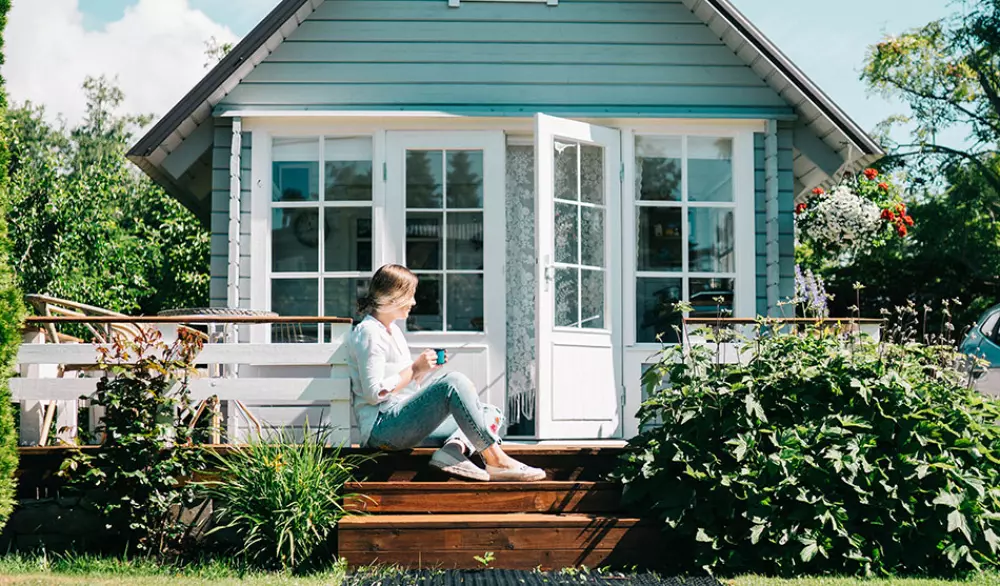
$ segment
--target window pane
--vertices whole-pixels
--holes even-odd
[[[668,271],[679,271],[683,269],[682,246],[682,208],[664,207],[637,207],[638,235],[638,270],[643,271],[659,270]]]
[[[579,327],[600,329],[605,327],[605,271],[581,270],[581,323]]]
[[[636,140],[636,167],[635,174],[636,192],[638,200],[655,201],[680,201],[682,190],[682,150],[680,137],[652,137],[638,136]]]
[[[579,242],[578,227],[578,205],[555,202],[555,261],[561,263],[579,264],[578,247]]]
[[[734,310],[734,293],[735,287],[733,279],[717,278],[691,278],[689,285],[689,300],[694,309],[689,313],[690,317],[728,317],[732,315]]]
[[[447,268],[452,269],[483,270],[483,214],[479,212],[448,212],[447,217]]]
[[[447,208],[483,208],[483,156],[481,151],[448,151],[447,156],[447,163],[448,167],[446,188],[447,198]]]
[[[597,267],[604,267],[605,241],[606,237],[604,220],[605,216],[605,208],[581,207],[581,227],[582,265]]]
[[[314,208],[272,209],[272,272],[313,272],[318,270],[319,210]]]
[[[479,332],[484,330],[484,308],[483,275],[447,275],[447,331],[472,331]]]
[[[432,208],[436,209],[442,207],[442,173],[443,157],[441,151],[430,151],[408,150],[406,154],[406,206],[412,208]]]
[[[661,341],[668,343],[678,342],[678,338],[674,326],[681,326],[683,315],[674,311],[673,304],[681,300],[682,294],[682,280],[678,278],[637,278],[636,319],[636,342],[657,342],[657,335],[662,334]]]
[[[372,271],[372,211],[370,207],[352,208],[348,207],[324,208],[325,220],[325,240],[324,244],[325,258],[324,262],[326,271]]]
[[[440,331],[443,325],[442,312],[442,288],[441,277],[437,275],[419,275],[419,280],[415,295],[416,305],[411,311],[407,324],[409,331],[436,330]]]
[[[319,138],[274,138],[272,148],[272,201],[317,201],[319,197]]]
[[[605,181],[604,149],[600,146],[590,145],[581,145],[581,161],[580,165],[581,177],[581,199],[585,202],[600,205],[605,203],[604,185]]]
[[[689,232],[689,270],[696,272],[735,272],[734,214],[732,209],[706,208],[691,208],[689,212],[690,223]]]
[[[413,270],[440,270],[442,266],[442,227],[443,213],[437,212],[411,212],[407,214],[406,227],[406,258],[407,266]]]
[[[579,321],[579,269],[573,268],[556,268],[554,282],[555,300],[555,327],[576,327]]]
[[[326,278],[324,284],[324,316],[348,317],[357,320],[359,316],[357,312],[357,300],[366,293],[370,280],[366,278]]]
[[[273,279],[271,283],[271,302],[272,310],[282,316],[316,316],[318,312],[318,279]],[[309,342],[313,343],[318,341],[318,324],[272,324],[272,342],[279,343],[292,343]]]
[[[370,137],[361,138],[329,138],[325,140],[324,149],[325,171],[325,201],[370,201],[372,197],[372,146]]]
[[[698,137],[688,137],[688,193],[689,201],[698,202],[733,202],[732,169],[732,139],[726,138]]]
[[[574,143],[564,142],[557,139],[554,143],[554,190],[555,198],[574,201],[578,200],[578,145]]]

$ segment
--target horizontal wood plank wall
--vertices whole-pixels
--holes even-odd
[[[793,136],[791,124],[779,122],[778,129],[778,162],[779,184],[778,204],[779,214],[779,301],[785,301],[794,297],[794,205]],[[759,315],[767,315],[766,264],[766,187],[764,133],[755,133],[754,138],[755,195],[756,281],[756,310]],[[794,317],[794,308],[786,307],[787,317]]]
[[[211,307],[225,307],[227,303],[227,275],[230,184],[229,180],[230,148],[232,137],[232,120],[216,117],[212,159],[212,204],[211,227],[210,303]],[[250,307],[250,203],[252,135],[245,131],[242,135],[241,164],[241,212],[240,307],[246,308]],[[248,332],[250,328],[240,328]]]
[[[451,9],[444,0],[327,0],[223,101],[224,106],[257,107],[440,109],[480,106],[534,113],[535,109],[584,108],[610,111],[675,108],[737,116],[763,110],[787,108],[787,103],[757,76],[679,1],[562,0],[557,7],[538,3],[466,3]]]

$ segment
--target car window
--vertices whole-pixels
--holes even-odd
[[[996,328],[998,321],[1000,321],[1000,311],[995,311],[987,317],[987,318],[980,327],[981,331],[986,338],[995,342],[997,340],[995,336]]]

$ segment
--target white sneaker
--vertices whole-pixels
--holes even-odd
[[[491,479],[487,472],[477,466],[462,453],[461,449],[456,443],[450,443],[435,452],[431,457],[429,465],[453,476],[468,480],[485,482]]]
[[[495,482],[527,482],[540,481],[546,479],[546,474],[544,470],[532,467],[522,463],[517,462],[515,466],[510,468],[496,467],[486,465],[486,471],[489,476],[489,480]]]

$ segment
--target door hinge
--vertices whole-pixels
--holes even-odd
[[[382,168],[383,174],[383,181],[387,181],[387,163],[383,162]]]
[[[623,161],[620,165],[620,183],[624,184],[624,178],[625,170],[624,163]]]

